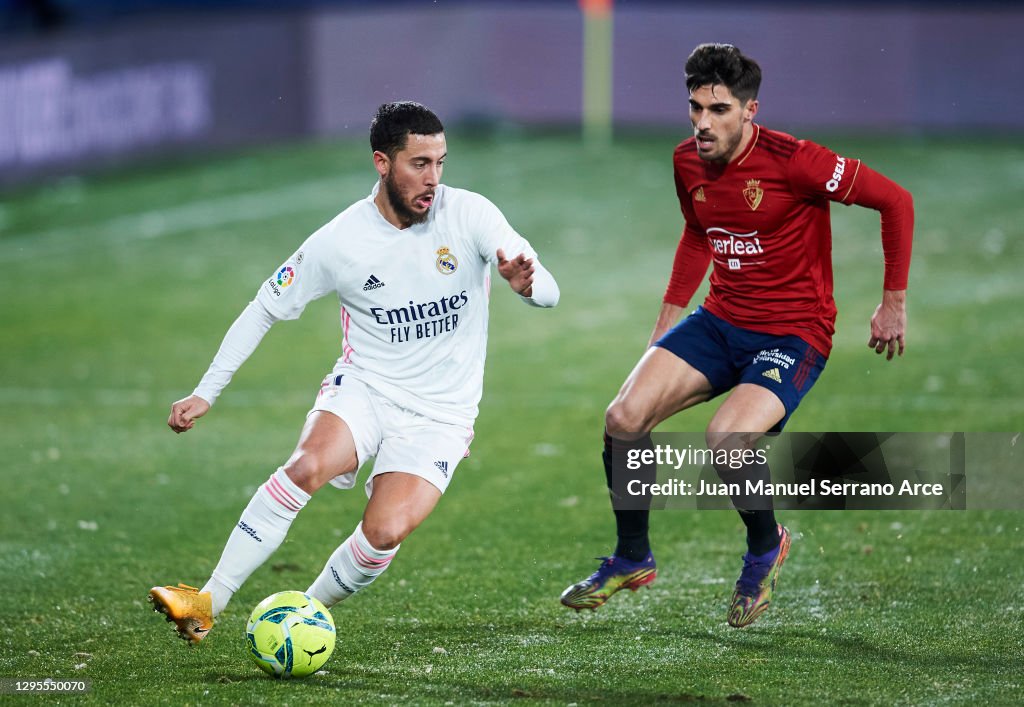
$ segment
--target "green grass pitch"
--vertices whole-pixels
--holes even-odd
[[[651,520],[661,576],[649,591],[617,596],[599,612],[575,614],[558,605],[560,590],[595,569],[593,557],[610,551],[614,533],[599,460],[603,409],[640,355],[658,309],[681,225],[670,176],[674,135],[623,136],[611,149],[591,153],[563,134],[462,138],[452,130],[445,182],[487,194],[535,245],[563,288],[559,309],[544,312],[523,306],[501,286],[494,290],[485,391],[473,449],[437,510],[407,542],[381,582],[335,609],[338,649],[322,673],[302,681],[274,682],[248,661],[243,640],[244,619],[260,599],[281,589],[304,589],[357,521],[366,498],[327,488],[311,500],[280,551],[246,584],[203,645],[186,648],[143,600],[153,583],[204,582],[250,493],[289,455],[311,400],[340,348],[336,304],[330,297],[310,306],[301,321],[277,325],[206,418],[190,433],[177,437],[164,426],[170,402],[192,391],[229,325],[264,279],[309,233],[371,188],[374,174],[363,142],[284,147],[87,178],[5,195],[0,202],[0,259],[5,273],[0,314],[0,445],[4,460],[0,544],[2,603],[0,677],[91,679],[90,695],[59,701],[104,704],[433,704],[730,702],[765,704],[1007,703],[1024,701],[1023,517],[1016,511],[788,513],[795,539],[774,607],[751,629],[727,628],[724,611],[742,550],[741,524],[730,512],[661,512]],[[915,193],[917,218],[907,355],[889,364],[868,350],[867,322],[881,294],[882,262],[876,213],[833,206],[838,332],[830,363],[788,428],[794,431],[1016,431],[1024,421],[1023,147],[1019,141],[832,139],[822,141],[894,177]],[[710,404],[679,415],[662,430],[701,430],[714,408]]]

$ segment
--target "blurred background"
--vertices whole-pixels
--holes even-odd
[[[576,126],[586,117],[597,140],[612,129],[682,125],[686,121],[683,64],[691,48],[701,41],[728,41],[758,60],[765,72],[761,118],[765,125],[788,131],[811,129],[907,134],[967,131],[973,136],[1020,132],[1024,126],[1023,6],[1013,0],[978,2],[667,2],[628,0],[477,1],[265,0],[0,0],[0,184],[128,162],[139,157],[310,138],[364,135],[373,109],[383,101],[411,98],[429,104],[448,124]]]

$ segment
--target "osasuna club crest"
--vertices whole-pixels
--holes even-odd
[[[746,201],[752,210],[756,210],[760,204],[764,196],[764,192],[759,185],[759,180],[754,179],[750,179],[743,190],[743,194]]]
[[[454,273],[458,266],[458,259],[451,253],[447,247],[441,247],[437,252],[436,266],[439,272],[446,275]]]

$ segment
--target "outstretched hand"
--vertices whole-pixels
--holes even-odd
[[[495,252],[498,259],[498,270],[502,277],[508,281],[513,291],[525,297],[530,297],[532,293],[533,276],[535,271],[533,260],[521,254],[511,260],[506,259],[503,249],[499,249]]]
[[[903,355],[905,347],[906,320],[905,297],[905,291],[885,290],[882,301],[875,311],[871,319],[871,334],[868,344],[878,355],[887,351],[886,360],[892,360],[894,354]]]
[[[204,399],[195,394],[172,404],[171,411],[167,423],[170,428],[179,434],[193,428],[195,420],[206,414],[210,408],[210,404]]]

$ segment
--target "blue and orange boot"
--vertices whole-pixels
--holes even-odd
[[[744,566],[732,597],[727,619],[729,626],[740,628],[750,625],[770,606],[780,570],[788,554],[791,541],[790,531],[779,524],[780,544],[775,550],[760,556],[753,556],[748,552],[743,556]]]
[[[644,560],[636,562],[616,556],[596,558],[603,561],[599,569],[586,579],[571,586],[562,593],[560,600],[562,604],[577,611],[586,608],[593,610],[602,605],[615,593],[623,589],[636,590],[653,582],[657,576],[656,564],[650,552]]]

